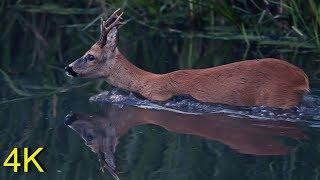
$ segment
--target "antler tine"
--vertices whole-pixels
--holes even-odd
[[[103,18],[101,16],[100,21],[101,21],[100,28],[100,32],[102,33],[105,25],[104,22]]]
[[[119,11],[120,13],[121,8],[118,8],[113,14],[109,16],[109,17],[105,22],[106,25],[108,26],[112,21],[118,17],[117,13],[118,14]],[[123,12],[122,13],[123,15]]]
[[[122,18],[123,12],[119,15],[117,15],[117,18],[110,24],[105,24],[107,25],[103,27],[105,27],[105,32],[107,33],[114,27],[125,24],[125,23],[120,21]]]
[[[121,18],[122,19],[123,12],[122,11],[120,15],[117,14],[120,12],[120,8],[119,7],[105,22],[101,17],[101,24],[100,26],[101,30],[101,34],[98,43],[100,47],[102,47],[106,44],[107,38],[107,36],[111,29],[114,27],[124,24],[124,23],[120,22]]]

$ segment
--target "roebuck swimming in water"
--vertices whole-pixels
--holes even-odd
[[[121,22],[122,14],[118,8],[106,21],[101,21],[101,34],[99,40],[81,57],[66,67],[65,69],[69,75],[90,78],[104,78],[109,84],[138,93],[144,97],[156,101],[165,101],[174,96],[181,95],[188,95],[202,102],[216,103],[240,106],[266,106],[287,109],[298,105],[304,95],[309,89],[309,82],[307,76],[301,69],[282,60],[270,58],[253,60],[247,60],[211,68],[203,69],[198,69],[180,70],[164,74],[156,74],[142,70],[132,64],[122,55],[117,47],[118,31],[118,27],[124,23]]]

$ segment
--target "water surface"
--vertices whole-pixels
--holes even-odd
[[[318,176],[317,170],[320,162],[319,147],[319,126],[318,95],[314,94],[307,96],[304,103],[297,109],[286,112],[262,107],[250,108],[240,108],[217,105],[200,104],[184,97],[174,99],[164,104],[155,104],[137,97],[133,94],[115,89],[103,93],[90,98],[87,90],[80,88],[65,93],[42,98],[26,100],[16,103],[4,104],[1,109],[1,127],[4,127],[1,134],[2,155],[7,154],[11,147],[18,147],[27,146],[34,148],[44,145],[45,149],[39,158],[46,168],[46,172],[38,175],[34,170],[29,174],[13,174],[7,167],[1,170],[1,176],[7,179],[41,179],[50,177],[52,179],[86,179],[90,178],[99,179],[111,178],[110,169],[122,179],[254,179],[260,178],[265,179],[312,179]],[[72,114],[78,118],[71,123],[65,123],[65,117]],[[110,166],[103,173],[100,169],[106,165]],[[103,102],[96,97],[103,97]]]

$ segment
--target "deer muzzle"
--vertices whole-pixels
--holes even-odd
[[[72,67],[68,66],[66,66],[65,69],[67,75],[70,76],[75,77],[79,75],[79,74],[74,71]]]

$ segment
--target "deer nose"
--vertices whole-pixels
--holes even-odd
[[[66,65],[65,70],[68,76],[69,75],[74,77],[78,76],[78,73],[75,72],[72,68],[73,67],[67,66]]]
[[[72,113],[68,114],[65,118],[65,122],[63,122],[67,125],[70,125],[71,124],[78,119],[76,115]]]

